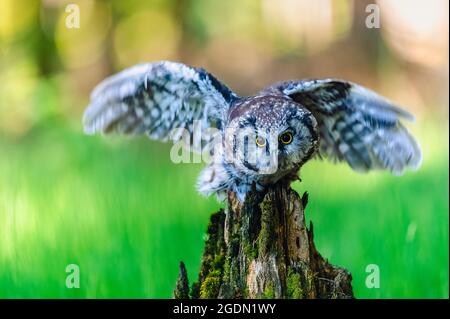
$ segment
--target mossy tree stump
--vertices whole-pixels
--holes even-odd
[[[305,224],[304,209],[307,203],[307,192],[300,198],[296,192],[282,185],[276,185],[265,194],[251,192],[242,205],[230,191],[228,195],[228,208],[212,215],[207,230],[207,236],[198,281],[189,288],[186,270],[184,264],[180,262],[180,273],[174,293],[174,298],[345,298],[353,298],[350,273],[344,269],[332,265],[321,256],[315,248],[312,223],[308,229]]]

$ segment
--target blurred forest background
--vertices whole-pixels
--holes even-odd
[[[354,289],[358,298],[449,298],[448,113],[449,109],[448,72],[448,0],[344,1],[322,0],[210,0],[106,1],[72,0],[80,9],[80,28],[66,28],[66,1],[0,0],[0,298],[28,297],[97,298],[113,297],[170,298],[176,281],[179,260],[186,262],[191,282],[196,279],[209,215],[221,206],[212,198],[206,199],[195,193],[194,184],[202,165],[175,165],[169,161],[169,146],[141,138],[131,139],[116,137],[110,139],[82,135],[81,118],[91,89],[105,77],[135,63],[166,59],[206,68],[239,94],[248,95],[277,80],[331,77],[351,80],[378,91],[416,115],[416,124],[407,124],[422,146],[424,159],[420,170],[397,178],[381,171],[363,175],[352,172],[348,167],[319,161],[308,163],[302,170],[303,183],[293,184],[298,191],[311,193],[306,217],[313,221],[319,251],[333,263],[346,267],[352,272]],[[80,265],[81,286],[78,290],[65,288],[67,264]],[[366,28],[366,6],[374,1],[380,7],[381,28]],[[378,264],[381,278],[380,289],[369,289],[365,284],[368,264]]]

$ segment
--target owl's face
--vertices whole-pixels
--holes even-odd
[[[310,112],[288,98],[267,95],[254,97],[245,100],[230,111],[225,136],[225,145],[227,160],[231,159],[236,169],[248,175],[272,175],[276,177],[281,177],[291,171],[298,168],[313,155],[316,150],[318,142],[317,122]]]

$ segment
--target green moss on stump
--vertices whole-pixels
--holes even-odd
[[[289,299],[302,299],[303,297],[303,290],[301,286],[301,278],[300,274],[296,272],[291,268],[288,271],[288,273],[286,283],[286,292],[287,296],[285,296]]]
[[[222,273],[218,270],[214,270],[213,272],[212,270],[204,280],[200,288],[200,298],[204,299],[208,299],[217,298],[221,284],[222,280]]]
[[[267,283],[264,289],[263,295],[260,297],[263,299],[271,299],[275,298],[275,293],[274,284],[272,282],[268,282],[270,283]]]
[[[264,200],[261,204],[261,229],[258,236],[258,253],[261,255],[265,255],[269,251],[271,246],[274,239],[274,233],[272,219],[274,218],[271,216],[272,210],[272,206],[269,200]]]

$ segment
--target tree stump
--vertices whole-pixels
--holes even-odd
[[[350,273],[345,269],[332,265],[319,254],[315,247],[312,222],[308,230],[305,224],[304,209],[309,198],[306,191],[301,198],[296,192],[284,185],[275,185],[264,194],[253,192],[248,195],[244,203],[240,203],[231,191],[228,195],[228,206],[226,210],[221,210],[211,216],[198,280],[189,291],[187,274],[184,264],[180,262],[180,273],[174,293],[174,298],[292,298],[296,299],[307,298],[353,298]]]

